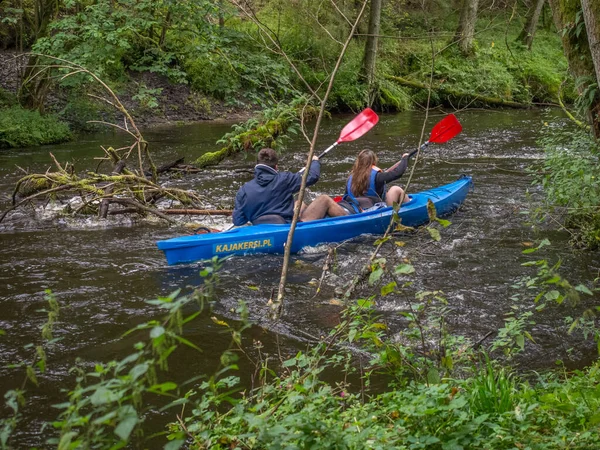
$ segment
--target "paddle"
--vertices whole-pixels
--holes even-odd
[[[379,117],[372,109],[366,108],[346,125],[341,131],[338,140],[319,155],[318,154],[318,159],[320,159],[342,142],[347,142],[355,140],[359,138],[365,134],[378,123]],[[301,173],[306,169],[302,168],[298,173]]]
[[[409,153],[409,159],[420,150],[424,150],[431,143],[444,143],[456,136],[462,131],[462,126],[454,114],[449,114],[435,125],[431,132],[429,140],[422,144],[420,148]],[[343,196],[337,196],[333,198],[336,203],[338,203],[342,200]]]
[[[420,148],[409,153],[409,159],[420,150],[424,150],[431,143],[444,143],[456,136],[462,131],[462,126],[454,114],[449,114],[435,125],[431,132],[429,140],[422,144]]]
[[[378,123],[379,117],[372,109],[366,108],[348,123],[341,131],[339,137],[336,142],[329,147],[318,156],[318,159],[320,159],[342,142],[347,142],[355,140],[359,138],[365,134]],[[223,231],[228,231],[234,227],[232,223],[230,226],[226,227]],[[306,168],[302,168],[298,173],[303,173]]]

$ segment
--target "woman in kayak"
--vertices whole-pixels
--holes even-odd
[[[400,178],[406,170],[408,163],[409,153],[404,153],[401,160],[391,167],[384,171],[377,167],[378,157],[372,150],[362,150],[358,156],[346,184],[346,191],[339,205],[345,208],[351,214],[360,213],[372,207],[377,203],[385,202],[386,206],[391,206],[395,203],[405,203],[410,200],[401,187],[397,186],[386,187],[388,183]]]

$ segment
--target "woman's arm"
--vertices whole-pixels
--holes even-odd
[[[406,169],[408,165],[408,153],[404,153],[401,160],[391,167],[384,171],[378,173],[376,177],[376,183],[388,183],[398,179],[402,176]]]

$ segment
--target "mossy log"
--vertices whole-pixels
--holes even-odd
[[[482,103],[487,105],[505,107],[524,109],[532,107],[531,103],[523,103],[506,100],[500,98],[484,96],[477,94],[467,92],[463,92],[441,86],[434,86],[431,88],[442,96],[446,97],[447,101],[453,103],[457,101],[474,103]],[[429,89],[429,86],[420,82],[406,79],[401,77],[388,75],[386,78],[397,83],[410,88],[419,89]]]
[[[241,133],[235,136],[231,141],[229,145],[215,152],[210,152],[203,155],[194,161],[194,165],[199,169],[216,165],[228,157],[238,153],[247,152],[258,150],[257,146],[268,147],[272,146],[279,136],[286,132],[290,125],[289,121],[277,119],[273,119],[259,125],[255,128]]]
[[[206,153],[195,160],[194,164],[198,170],[199,169],[210,166],[218,165],[218,164],[229,156],[238,152],[231,146],[222,149],[215,152],[210,152]]]

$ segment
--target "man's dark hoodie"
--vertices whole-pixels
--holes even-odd
[[[293,217],[294,200],[293,195],[300,190],[302,173],[280,172],[264,164],[257,164],[255,168],[255,178],[241,187],[236,196],[233,214],[233,224],[237,226],[244,225],[248,222],[252,222],[264,215],[278,215],[290,223]],[[313,160],[310,167],[306,185],[307,187],[316,183],[320,175],[320,163]]]

